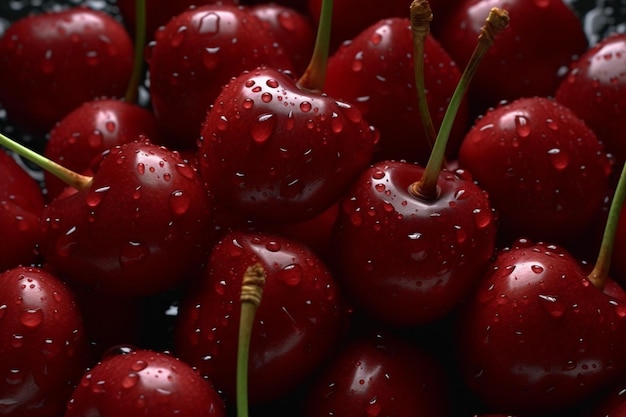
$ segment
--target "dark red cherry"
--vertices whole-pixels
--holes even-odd
[[[130,37],[121,23],[108,14],[85,7],[74,7],[64,10],[30,15],[15,22],[8,28],[0,40],[0,77],[3,81],[0,91],[0,99],[10,121],[30,133],[47,133],[55,123],[84,102],[101,96],[120,97],[124,95],[131,76],[133,61],[133,47]]]
[[[82,318],[73,294],[57,276],[38,268],[18,267],[7,270],[0,275],[0,415],[19,417],[48,417],[61,415],[75,385],[89,364],[88,349]]]

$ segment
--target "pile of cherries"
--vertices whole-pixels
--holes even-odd
[[[626,36],[604,11],[605,6],[559,0],[385,0],[274,0],[148,0],[143,14],[140,0],[17,1],[0,5],[0,117],[0,231],[0,416],[25,417],[301,415],[307,417],[464,416],[626,416],[626,212],[621,211],[626,140]],[[239,361],[242,279],[252,265],[261,265],[266,280],[251,330],[246,395],[250,408],[242,406]],[[480,38],[492,43],[467,85],[469,66]],[[485,33],[487,15],[499,11],[509,18],[500,34]],[[410,12],[418,4],[433,11],[426,30]]]

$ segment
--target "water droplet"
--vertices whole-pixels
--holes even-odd
[[[26,327],[31,328],[35,328],[41,325],[44,318],[44,314],[42,310],[38,308],[34,309],[28,309],[23,311],[20,315],[19,322]]]
[[[566,168],[569,163],[569,159],[567,153],[557,148],[553,148],[548,151],[548,157],[550,161],[554,168],[558,170],[562,170]]]
[[[180,26],[177,31],[172,37],[170,41],[170,45],[175,48],[180,46],[185,39],[188,29],[186,26]]]
[[[558,123],[553,119],[549,118],[547,120],[546,118],[546,123],[549,129],[553,131],[558,131],[559,129]]]
[[[567,371],[574,370],[577,366],[577,365],[576,361],[572,360],[568,360],[563,367],[563,370]]]
[[[382,408],[381,404],[377,402],[376,398],[370,400],[369,403],[368,403],[365,408],[365,412],[368,417],[375,417],[379,416],[382,410]]]
[[[103,137],[102,133],[98,130],[95,130],[88,136],[87,141],[89,146],[93,148],[99,148],[102,146],[103,142]]]
[[[42,73],[47,74],[51,74],[55,69],[55,64],[53,59],[52,58],[52,54],[53,56],[52,50],[47,50],[44,55],[44,58],[41,63],[41,69]]]
[[[191,201],[187,194],[180,190],[178,190],[171,193],[170,198],[170,208],[175,215],[181,215],[185,214],[191,205]]]
[[[198,32],[204,34],[209,34],[213,35],[218,33],[220,29],[220,15],[212,12],[208,12],[198,19],[197,26]]]
[[[137,164],[136,168],[137,172],[139,175],[143,175],[145,172],[145,164],[140,162],[140,163]]]
[[[307,101],[303,101],[299,106],[301,111],[306,113],[310,111],[312,107],[311,103]]]
[[[279,86],[279,84],[277,80],[273,79],[269,79],[266,81],[266,85],[271,88],[278,88]]]
[[[339,101],[336,101],[336,103],[341,110],[343,114],[347,116],[349,120],[353,123],[360,123],[362,120],[362,115],[360,111],[355,107],[347,103]]]
[[[517,133],[521,138],[524,138],[529,136],[531,131],[528,118],[525,116],[520,115],[516,115],[514,120]]]
[[[142,360],[137,360],[130,366],[131,370],[137,372],[144,370],[148,365],[148,363]]]
[[[13,368],[11,369],[10,369],[5,380],[7,384],[11,385],[15,385],[22,384],[24,381],[24,375],[22,371],[19,369]]]
[[[538,296],[540,300],[541,304],[548,313],[553,317],[558,318],[564,315],[565,309],[565,305],[555,296],[540,294]]]
[[[287,118],[286,125],[286,129],[288,130],[292,130],[295,126],[295,119],[293,115],[293,112],[290,111]]]
[[[183,163],[177,163],[175,166],[176,171],[181,175],[186,178],[189,179],[194,179],[196,176],[196,172],[195,174],[194,168],[187,164]]]
[[[256,121],[250,128],[250,132],[253,139],[256,143],[261,144],[268,140],[271,136],[274,130],[276,123],[276,116],[271,113],[266,113],[259,116]]]
[[[4,318],[6,315],[6,313],[8,308],[6,304],[2,304],[4,305],[0,305],[0,320]]]
[[[462,244],[466,241],[467,237],[467,233],[459,226],[455,226],[455,232],[456,240],[458,244]]]
[[[242,103],[242,107],[247,110],[251,109],[254,105],[254,101],[251,99],[249,98],[245,98]]]
[[[126,244],[120,249],[119,258],[120,263],[122,267],[130,267],[139,263],[143,261],[147,258],[150,253],[149,248],[145,245],[138,242],[133,242],[131,241]]]
[[[229,125],[228,119],[226,116],[222,115],[218,118],[216,125],[216,126],[219,131],[225,131],[228,129]]]
[[[127,389],[131,388],[135,386],[139,380],[139,377],[137,373],[131,372],[124,377],[121,384],[123,388]]]
[[[278,272],[278,276],[280,280],[290,286],[297,286],[302,280],[302,267],[297,264],[290,264],[285,266],[282,270]]]
[[[474,224],[479,228],[484,228],[491,224],[492,220],[492,217],[490,212],[480,209],[479,210],[478,208],[473,210],[473,215]]]
[[[91,384],[91,389],[94,394],[104,394],[106,391],[105,387],[106,383],[107,382],[103,380],[99,380],[94,383]]]
[[[422,236],[422,234],[418,232],[414,232],[407,235],[407,237],[411,240],[417,240],[421,238]]]
[[[273,97],[271,93],[265,92],[261,95],[261,99],[264,103],[268,103],[272,101]]]
[[[333,112],[332,114],[331,123],[331,128],[334,133],[339,133],[343,130],[344,126],[344,123],[337,113]]]
[[[539,265],[534,264],[530,266],[533,273],[539,274],[543,272],[544,270],[544,268],[543,267]]]
[[[201,59],[204,66],[207,70],[212,70],[217,67],[220,61],[218,53],[220,51],[220,47],[206,47],[202,55]]]
[[[383,37],[380,33],[376,32],[372,34],[370,38],[370,42],[374,45],[378,45],[382,41]]]
[[[93,208],[97,207],[102,201],[104,197],[111,187],[109,186],[103,186],[89,191],[85,197],[86,204],[90,207]]]
[[[13,334],[12,337],[11,342],[10,342],[12,347],[17,348],[19,348],[23,346],[24,344],[24,336],[19,334]]]
[[[282,246],[281,246],[280,242],[273,240],[271,240],[267,242],[265,246],[268,251],[272,252],[276,252],[280,251]]]
[[[364,52],[360,51],[356,53],[352,62],[351,69],[355,72],[360,72],[363,68],[363,53]]]

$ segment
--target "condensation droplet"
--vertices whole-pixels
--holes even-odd
[[[304,102],[300,103],[299,107],[301,111],[306,113],[310,111],[312,107],[311,103],[307,101],[302,101]]]
[[[104,197],[111,187],[109,186],[104,186],[95,189],[89,190],[85,197],[85,202],[89,207],[94,208],[98,206],[102,201]]]
[[[120,250],[119,256],[119,260],[122,267],[130,267],[142,262],[147,258],[150,252],[147,246],[138,242],[131,242],[126,243]]]
[[[514,119],[516,131],[518,135],[522,138],[528,137],[529,136],[531,131],[528,119],[526,116],[518,115],[516,115]]]
[[[191,204],[191,200],[185,192],[178,190],[171,193],[170,198],[170,208],[172,212],[176,215],[181,215],[185,214],[188,210]]]
[[[276,116],[271,113],[266,113],[261,115],[260,115],[250,128],[250,132],[252,137],[255,142],[260,144],[266,142],[271,136],[274,130],[276,123]]]
[[[128,389],[134,387],[137,383],[139,381],[139,377],[137,373],[133,372],[131,372],[124,377],[121,384],[123,388]]]
[[[35,328],[41,325],[44,318],[44,314],[42,310],[38,308],[34,309],[28,309],[23,311],[20,315],[19,319],[20,323],[26,327],[31,328]]]
[[[548,157],[552,166],[558,170],[562,170],[566,168],[569,163],[569,159],[567,153],[557,148],[553,148],[547,151]]]

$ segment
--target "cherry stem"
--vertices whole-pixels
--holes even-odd
[[[143,73],[143,56],[146,39],[146,0],[135,0],[136,15],[135,30],[135,40],[133,70],[125,96],[125,102],[134,103],[137,101],[139,83]]]
[[[247,268],[244,274],[243,279],[240,298],[241,302],[241,311],[239,328],[236,377],[236,391],[237,413],[237,417],[248,417],[249,413],[248,404],[248,368],[250,341],[255,314],[261,302],[265,280],[265,271],[261,265],[258,263]]]
[[[426,97],[426,92],[424,76],[424,61],[425,41],[430,31],[430,23],[433,18],[432,10],[427,0],[413,0],[410,6],[411,29],[413,34],[413,60],[414,66],[415,84],[417,92],[418,107],[425,131],[427,141],[432,150],[436,139],[436,133],[430,113]]]
[[[412,184],[410,191],[414,196],[431,200],[436,199],[438,194],[437,187],[438,178],[442,168],[447,143],[456,115],[471,81],[477,70],[480,62],[494,42],[496,36],[508,26],[509,15],[506,10],[494,7],[490,11],[485,23],[479,34],[477,45],[457,85],[442,121],[441,126],[436,138],[434,146],[421,179]]]
[[[599,252],[593,269],[587,278],[599,289],[604,289],[609,273],[615,238],[617,232],[617,228],[626,193],[626,163],[622,169],[609,210],[605,227],[600,246]]]
[[[0,133],[0,145],[21,156],[48,172],[54,175],[64,182],[68,185],[78,190],[86,188],[92,183],[92,177],[82,175],[70,170],[55,162],[31,150]]]
[[[312,57],[305,71],[299,79],[297,85],[299,89],[315,92],[322,92],[325,83],[330,41],[333,6],[333,0],[323,0],[322,3],[315,44]]]

